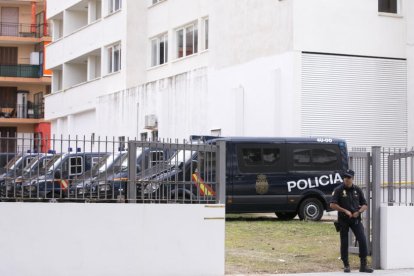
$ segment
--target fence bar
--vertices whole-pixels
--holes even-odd
[[[224,141],[218,141],[217,143],[218,147],[217,156],[217,170],[216,168],[217,176],[217,184],[218,182],[217,193],[216,202],[221,204],[225,204],[226,196],[226,169],[225,165],[226,161],[226,142]]]
[[[137,156],[136,158],[137,145],[133,141],[129,141],[128,144],[128,178],[129,180],[127,186],[127,199],[129,203],[136,203],[137,192],[136,187],[136,168]]]
[[[372,203],[371,207],[372,213],[372,265],[375,269],[379,269],[381,267],[380,258],[381,247],[380,246],[380,218],[381,184],[381,147],[375,145],[372,149]]]

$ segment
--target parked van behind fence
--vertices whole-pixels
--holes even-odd
[[[326,138],[268,138],[246,137],[209,138],[204,145],[214,146],[220,142],[225,143],[226,153],[225,167],[226,197],[226,213],[242,213],[275,212],[280,219],[292,219],[298,214],[300,219],[321,220],[324,210],[328,210],[330,197],[334,189],[342,183],[342,173],[348,169],[348,156],[346,142],[340,139]],[[184,203],[199,203],[210,202],[216,195],[218,182],[216,161],[217,155],[214,149],[202,148],[202,145],[190,145],[182,148],[163,166],[162,170],[146,172],[142,175],[137,175],[138,194],[137,198],[147,202],[166,201],[174,201]]]
[[[44,199],[73,200],[87,200],[119,202],[162,203],[226,203],[226,213],[241,213],[274,212],[281,219],[291,219],[298,215],[300,219],[320,220],[324,210],[328,210],[329,202],[333,190],[342,183],[342,173],[348,169],[348,154],[345,140],[332,138],[283,138],[190,136],[190,142],[128,141],[128,148],[122,143],[114,141],[106,142],[99,148],[112,149],[112,152],[87,152],[42,154],[50,159],[47,166],[30,174],[29,178],[19,179],[17,174],[13,174],[2,186],[1,200],[40,200]],[[115,160],[117,155],[122,156],[122,161],[115,162],[112,171],[107,170],[110,166],[107,158]],[[31,155],[16,152],[16,160]],[[94,164],[105,169],[98,169],[96,176],[93,168]],[[59,147],[59,140],[53,140],[53,144]],[[9,161],[8,170],[14,168]],[[83,144],[87,145],[90,142],[85,140]]]
[[[333,191],[342,181],[342,173],[348,169],[348,156],[346,142],[340,139],[326,138],[264,138],[230,137],[212,140],[208,143],[216,143],[221,140],[226,142],[226,212],[231,213],[258,212],[275,212],[280,219],[291,219],[298,215],[300,219],[320,220],[324,210],[328,209],[330,197]]]

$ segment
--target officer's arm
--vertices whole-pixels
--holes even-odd
[[[368,208],[367,206],[367,202],[361,189],[357,189],[359,190],[360,198],[360,204],[359,202],[360,207],[358,211],[359,213],[363,213]]]
[[[362,205],[358,211],[360,213],[362,213],[368,209],[366,208],[368,208],[366,204],[364,205]]]
[[[352,217],[352,213],[348,210],[341,207],[336,203],[330,203],[330,208],[331,208],[338,211],[339,212],[344,212],[347,216]]]

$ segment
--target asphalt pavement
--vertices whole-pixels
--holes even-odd
[[[396,269],[394,270],[376,270],[372,273],[361,273],[357,270],[350,271],[352,272],[350,273],[345,273],[341,271],[335,272],[325,272],[308,273],[286,274],[234,274],[231,276],[340,276],[363,275],[381,275],[410,276],[414,276],[414,269]]]

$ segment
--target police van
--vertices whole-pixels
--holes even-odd
[[[324,210],[328,210],[330,198],[334,189],[343,182],[342,173],[348,169],[348,154],[345,140],[330,138],[259,138],[237,137],[227,137],[210,140],[206,143],[216,143],[220,141],[226,141],[226,212],[233,213],[275,212],[278,218],[286,220],[291,219],[298,215],[300,219],[321,220]]]

